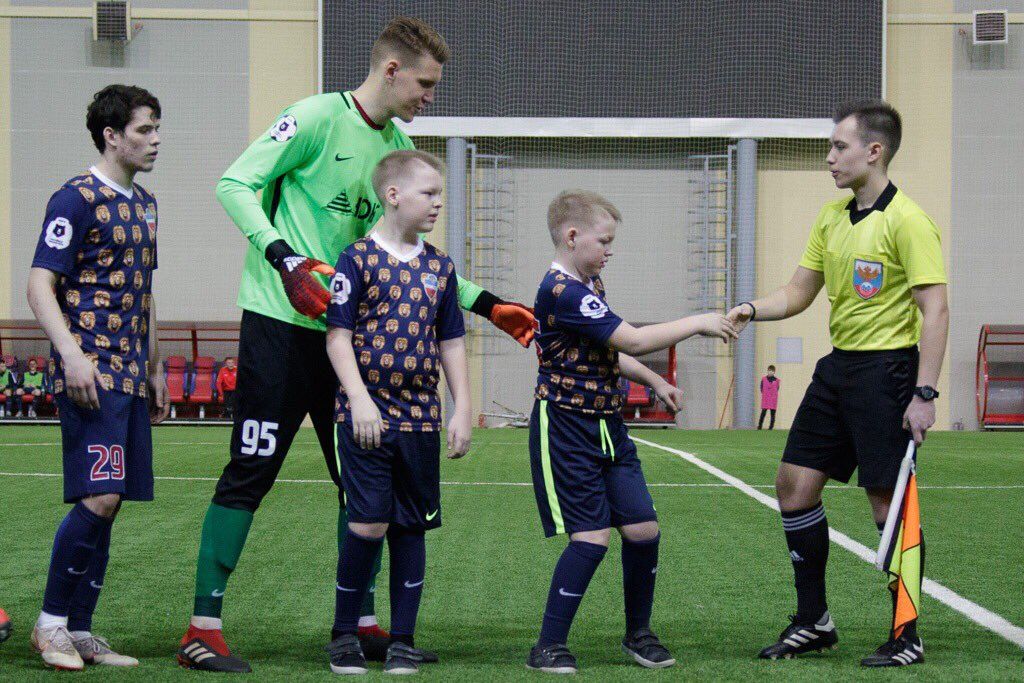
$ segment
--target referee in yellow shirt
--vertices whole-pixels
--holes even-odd
[[[907,442],[912,436],[919,445],[935,420],[936,385],[947,341],[948,317],[946,278],[938,228],[925,212],[888,180],[887,167],[900,145],[901,121],[898,112],[883,101],[871,100],[843,104],[836,113],[827,164],[838,188],[852,190],[854,196],[826,203],[817,217],[798,268],[789,283],[768,296],[736,306],[728,315],[740,330],[751,320],[782,320],[806,310],[824,285],[831,305],[829,324],[833,351],[819,361],[793,423],[775,484],[797,589],[798,612],[776,642],[760,651],[761,658],[778,659],[833,647],[839,640],[826,604],[825,571],[829,547],[828,526],[820,495],[829,478],[847,482],[858,469],[858,484],[866,490],[876,524],[883,528]],[[923,662],[923,647],[914,622],[860,662],[866,666],[897,666]]]

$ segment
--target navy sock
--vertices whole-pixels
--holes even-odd
[[[829,550],[828,524],[823,506],[820,502],[816,505],[806,509],[781,513],[786,538],[794,570],[798,602],[797,615],[798,623],[815,623],[827,610],[825,579],[825,573]]]
[[[109,529],[112,521],[101,517],[88,510],[82,503],[78,501],[68,513],[56,531],[47,581],[44,594],[43,611],[56,616],[68,616],[73,595],[87,572],[97,548],[97,544],[104,531]]]
[[[626,631],[628,635],[642,628],[649,628],[654,596],[660,538],[660,534],[653,539],[637,542],[622,538],[622,553],[623,585],[626,621]]]
[[[390,632],[392,641],[414,646],[413,636],[425,578],[426,554],[424,531],[412,531],[391,526],[388,532],[391,612]]]
[[[607,550],[606,546],[579,541],[571,541],[563,552],[554,570],[540,635],[537,645],[565,644],[574,618],[588,586]]]
[[[81,580],[72,598],[69,609],[68,626],[68,631],[90,631],[92,619],[100,594],[108,564],[112,525],[111,523],[102,530],[88,570]]]
[[[356,634],[358,629],[358,621],[364,596],[372,578],[375,558],[383,543],[383,538],[373,539],[360,536],[348,529],[338,560],[337,571],[336,604],[334,631],[340,634]]]

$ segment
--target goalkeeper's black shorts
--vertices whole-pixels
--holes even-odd
[[[918,351],[916,346],[903,349],[879,351],[845,351],[836,349],[818,361],[812,379],[792,424],[782,461],[818,470],[843,483],[849,481],[854,470],[858,469],[858,485],[865,488],[893,488],[911,435],[903,426],[903,415],[913,396],[918,368]]]
[[[233,428],[230,445],[230,459],[217,484],[213,502],[226,507],[255,511],[275,480],[296,434],[307,414],[311,419],[332,480],[339,486],[339,500],[344,501],[334,445],[334,408],[338,382],[326,351],[326,333],[294,325],[250,311],[243,311],[240,331],[237,382],[234,400]]]

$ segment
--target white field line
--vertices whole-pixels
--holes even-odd
[[[995,613],[963,597],[946,587],[928,578],[923,578],[921,591],[1017,646],[1024,648],[1024,629],[1012,623]],[[732,475],[708,463],[691,453],[658,444],[654,442],[633,436],[635,442],[671,453],[707,472],[773,510],[779,511],[778,500],[765,494]],[[875,560],[876,552],[830,526],[830,540],[872,565]]]
[[[532,482],[484,481],[480,482],[458,481],[441,481],[443,486],[496,487],[532,487]],[[733,488],[731,483],[648,483],[649,488]],[[1024,485],[1013,485],[1011,486],[918,486],[919,490],[929,489],[962,490],[1024,489]],[[50,478],[63,476],[62,473],[24,472],[0,472],[0,476]],[[155,476],[154,480],[173,481],[218,481],[218,477],[182,476]],[[331,479],[296,479],[280,478],[274,483],[295,484],[332,484]],[[828,489],[855,491],[861,490],[851,486],[827,486]],[[775,486],[770,484],[752,485],[750,488],[772,490]]]

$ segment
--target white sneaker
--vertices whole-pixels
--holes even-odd
[[[114,652],[104,638],[94,635],[90,635],[80,638],[73,638],[72,642],[74,647],[85,663],[91,665],[103,665],[125,667],[139,666],[139,661],[132,657]]]
[[[73,644],[66,626],[57,626],[42,628],[35,626],[31,635],[31,643],[34,650],[40,654],[45,664],[57,669],[78,671],[84,669],[83,659]]]

